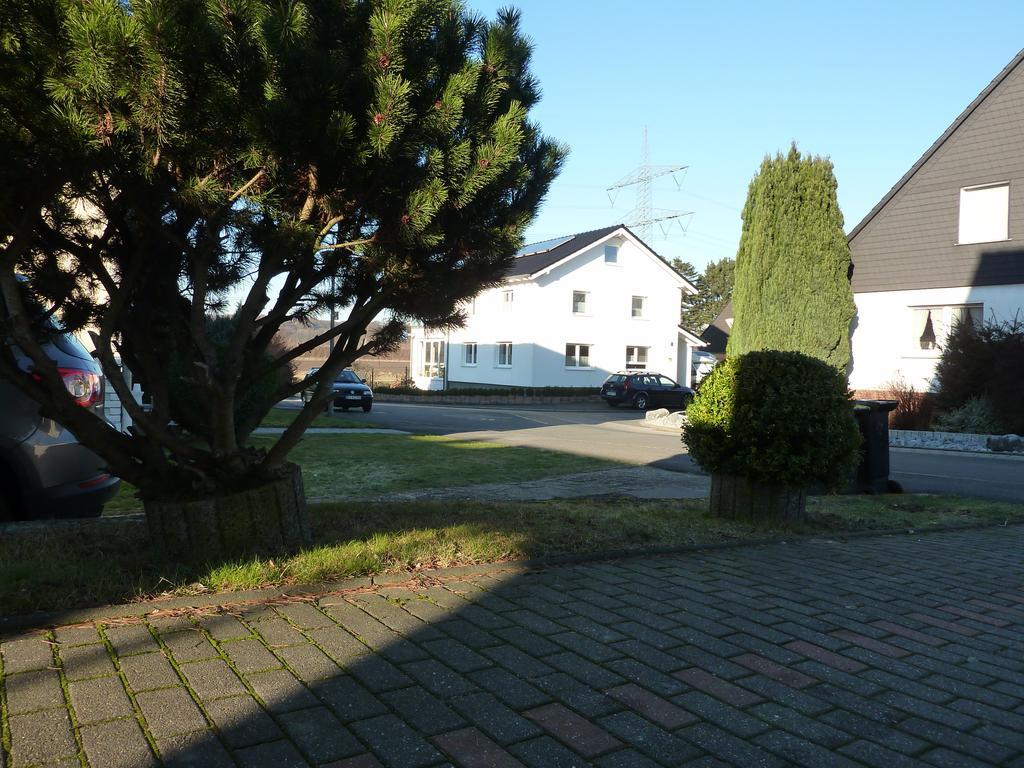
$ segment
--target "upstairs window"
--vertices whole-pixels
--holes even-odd
[[[565,366],[568,368],[586,368],[590,366],[589,359],[589,345],[583,344],[566,344],[565,349]]]
[[[499,367],[512,367],[512,342],[497,342],[497,360],[496,365]]]
[[[474,342],[467,342],[463,344],[464,350],[464,365],[469,366],[473,366],[477,365],[477,344]]]
[[[1009,240],[1008,227],[1009,184],[1005,183],[961,188],[960,194],[958,244],[967,244]]]
[[[614,245],[604,245],[604,262],[607,264],[615,264],[617,263],[619,247]]]
[[[574,314],[585,314],[587,307],[587,299],[588,295],[586,292],[578,291],[574,291],[572,301],[572,310]]]
[[[648,347],[636,346],[626,346],[626,370],[642,370],[646,368],[648,359]]]
[[[631,315],[634,318],[642,318],[644,315],[644,311],[645,297],[639,296],[632,296]]]

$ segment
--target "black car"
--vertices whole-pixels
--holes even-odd
[[[361,407],[364,412],[370,412],[373,402],[373,391],[353,370],[348,369],[341,372],[332,384],[333,404],[334,408],[346,411],[351,407]]]
[[[601,387],[600,395],[608,405],[613,407],[626,403],[643,411],[653,408],[670,408],[685,409],[693,398],[695,390],[681,385],[668,377],[652,372],[618,372],[610,376]]]

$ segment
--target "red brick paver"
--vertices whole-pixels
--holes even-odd
[[[735,707],[744,707],[759,703],[764,700],[760,696],[719,678],[697,667],[692,667],[675,673],[675,677],[702,691],[718,698]]]
[[[865,664],[830,651],[821,647],[805,641],[798,640],[785,644],[785,648],[845,672],[854,673],[867,669]]]
[[[729,660],[733,662],[740,664],[764,676],[782,683],[793,688],[804,688],[819,682],[813,678],[798,671],[779,664],[753,653],[746,653]]]
[[[433,739],[434,743],[450,756],[455,763],[462,768],[523,768],[523,764],[506,751],[475,728],[468,728],[439,736]]]
[[[893,622],[882,620],[872,622],[872,626],[923,644],[935,647],[944,645],[948,641],[903,626]]]
[[[608,695],[630,707],[648,719],[667,729],[673,730],[695,722],[699,719],[685,710],[635,684],[627,684],[607,691]]]
[[[534,721],[561,741],[586,757],[594,757],[621,746],[620,742],[603,729],[560,704],[550,704],[525,712],[524,716]]]
[[[831,633],[833,636],[879,654],[893,658],[901,658],[908,655],[908,651],[878,640],[853,632],[845,630],[838,630]]]

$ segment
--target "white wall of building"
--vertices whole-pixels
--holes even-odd
[[[1018,312],[1024,317],[1024,285],[1009,285],[927,289],[863,293],[856,294],[857,317],[852,338],[853,365],[849,385],[853,390],[885,390],[895,378],[900,377],[920,392],[933,389],[935,368],[941,353],[942,337],[952,307],[981,305],[986,320],[1012,320]],[[915,309],[932,308],[940,349],[921,350],[919,324],[915,319]]]
[[[627,346],[647,348],[646,370],[689,381],[690,362],[687,346],[678,332],[682,280],[666,264],[648,254],[626,236],[618,235],[596,244],[583,253],[533,279],[512,279],[502,286],[481,293],[467,309],[467,325],[449,333],[426,333],[430,338],[447,338],[450,359],[446,362],[448,381],[466,384],[524,386],[598,387],[610,373],[627,369]],[[442,383],[422,375],[420,352],[423,329],[413,328],[412,365],[417,387],[438,388]],[[583,368],[566,366],[566,344],[589,346],[589,365]],[[512,367],[498,366],[498,343],[513,343]],[[604,259],[604,244],[619,245],[617,262],[609,265]],[[573,313],[573,293],[587,293],[585,312]],[[477,344],[477,365],[465,363],[464,344]],[[633,296],[643,297],[643,316],[632,318]],[[504,292],[513,291],[511,307],[504,301]]]

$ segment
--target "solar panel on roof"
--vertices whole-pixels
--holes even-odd
[[[569,236],[546,240],[536,243],[526,245],[517,251],[516,258],[542,253],[553,249],[571,240],[575,236]]]

